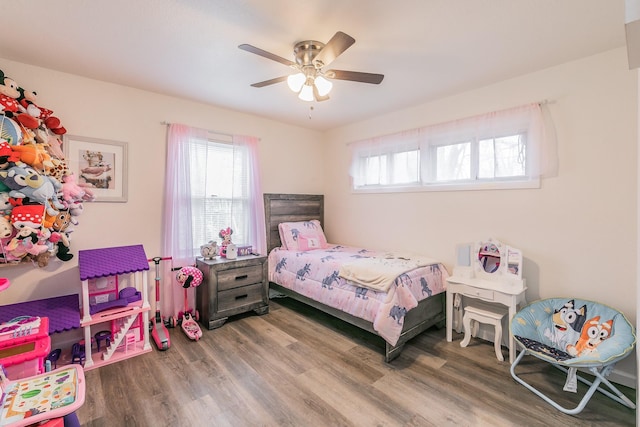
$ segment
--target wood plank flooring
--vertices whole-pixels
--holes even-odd
[[[164,352],[155,351],[86,372],[87,399],[77,414],[82,426],[448,426],[634,426],[636,413],[597,392],[583,412],[575,416],[562,414],[517,383],[510,376],[508,362],[498,362],[491,343],[474,338],[468,347],[460,348],[461,334],[454,334],[454,342],[446,343],[444,329],[432,328],[409,342],[400,357],[389,364],[383,363],[383,340],[287,298],[271,300],[270,313],[259,317],[252,313],[234,317],[219,329],[209,331],[203,328],[203,338],[197,342],[189,341],[180,329],[171,329],[171,348]],[[528,378],[565,403],[579,400],[574,394],[562,392],[564,377],[561,372],[529,357],[521,366]],[[621,387],[635,401],[635,390]]]

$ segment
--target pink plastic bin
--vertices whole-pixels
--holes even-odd
[[[16,322],[12,321],[6,323],[0,324],[0,331],[5,330],[0,345],[0,363],[5,369],[7,376],[10,380],[15,380],[39,374],[44,372],[44,361],[50,351],[50,338],[48,334],[48,318],[26,317],[19,321],[21,328],[15,328]],[[5,333],[7,329],[14,330],[12,334]]]

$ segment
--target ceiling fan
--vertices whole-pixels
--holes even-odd
[[[326,44],[314,40],[298,42],[294,46],[295,62],[286,59],[248,44],[242,44],[237,46],[241,49],[281,63],[294,69],[296,73],[252,84],[251,86],[259,88],[281,82],[286,80],[291,90],[297,93],[299,98],[305,101],[323,101],[329,98],[328,94],[332,87],[331,79],[344,80],[374,84],[380,84],[385,75],[369,73],[331,69],[326,71],[322,68],[327,66],[351,46],[355,43],[355,39],[339,30]]]

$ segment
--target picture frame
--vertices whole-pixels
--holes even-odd
[[[123,142],[71,135],[65,135],[63,143],[64,152],[69,170],[74,174],[79,185],[85,185],[90,186],[96,197],[95,202],[127,202],[127,182],[128,178],[127,143]]]

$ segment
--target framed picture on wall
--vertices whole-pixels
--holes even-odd
[[[79,185],[90,187],[96,196],[96,202],[127,202],[127,143],[115,141],[69,135],[65,135],[63,145],[65,155],[69,169],[73,172]]]

